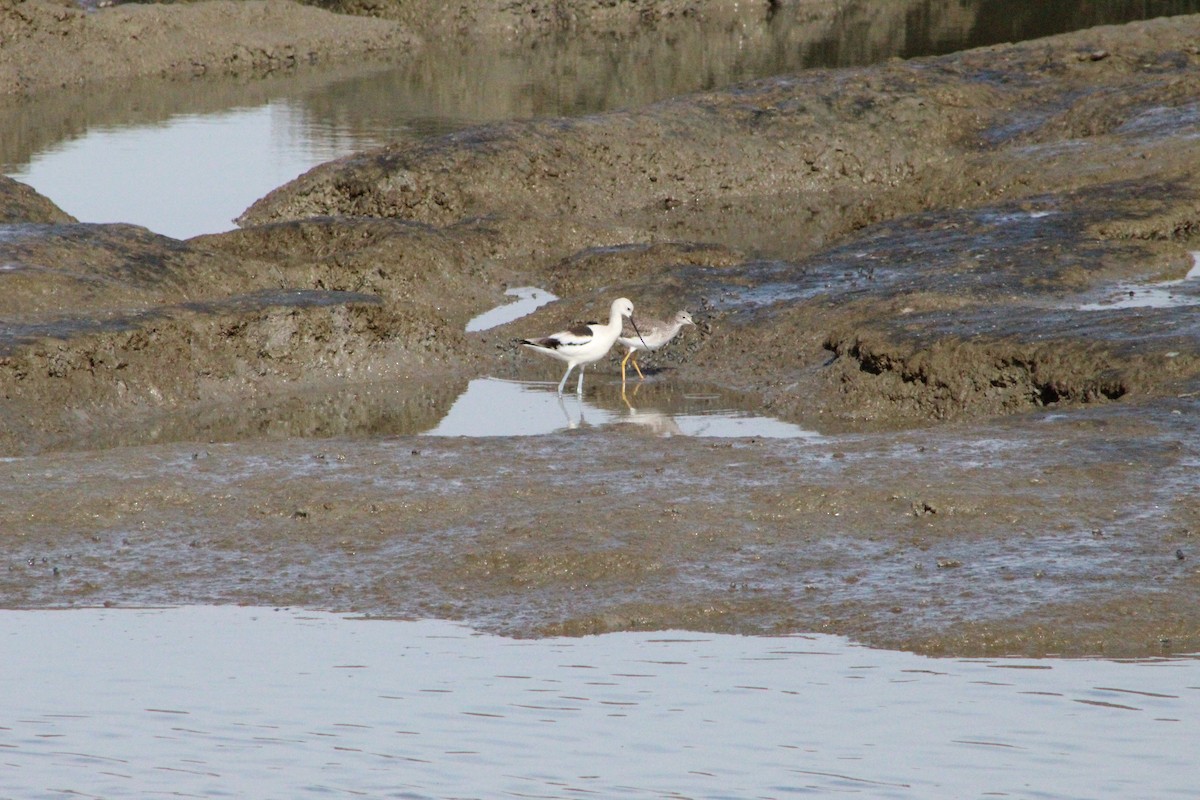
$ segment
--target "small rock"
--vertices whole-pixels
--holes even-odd
[[[936,562],[938,569],[945,569],[961,567],[963,563],[959,560],[950,558],[939,558]]]
[[[937,508],[927,502],[921,501],[914,501],[912,504],[912,512],[914,516],[936,515],[939,512]]]

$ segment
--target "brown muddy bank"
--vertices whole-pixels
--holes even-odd
[[[647,27],[661,24],[668,28],[677,23],[701,18],[710,24],[736,25],[749,20],[759,20],[771,15],[779,4],[770,0],[657,0],[653,3],[596,1],[566,2],[559,0],[479,0],[473,3],[411,2],[380,0],[310,0],[313,4],[343,13],[396,20],[430,38],[525,40],[539,41],[554,35],[617,37],[636,35]],[[813,7],[812,15],[823,18],[834,13],[822,4],[801,3]]]
[[[531,46],[555,34],[599,40],[638,35],[648,27],[659,26],[673,37],[698,23],[737,30],[746,24],[759,26],[775,12],[769,0],[660,0],[652,4],[484,0],[453,5],[436,0],[314,0],[302,3],[289,0],[206,0],[168,3],[80,0],[18,0],[0,7],[0,97],[25,95],[145,77],[187,81],[208,77],[252,77],[351,60],[375,59],[389,62],[406,58],[429,42],[458,41],[472,48]],[[820,2],[795,14],[802,22],[828,24],[835,11]]]
[[[1010,412],[1058,401],[1091,402],[1166,391],[1195,372],[1195,330],[1191,315],[1174,308],[1131,313],[1084,312],[1075,308],[1123,283],[1147,283],[1184,278],[1191,265],[1198,214],[1196,130],[1200,18],[1187,17],[1092,31],[1021,45],[854,70],[816,71],[663,102],[643,110],[581,119],[495,125],[418,144],[394,146],[324,165],[257,202],[241,219],[248,226],[321,215],[400,218],[446,230],[471,226],[490,239],[489,262],[564,295],[569,301],[498,333],[498,337],[592,312],[614,294],[633,296],[657,313],[682,304],[705,310],[711,337],[679,367],[683,377],[706,377],[764,394],[778,413],[891,424]]]
[[[393,21],[347,16],[282,0],[215,0],[167,5],[134,3],[90,10],[68,0],[23,0],[0,7],[0,95],[21,95],[145,76],[184,80],[203,76],[257,75],[366,54],[400,54],[420,45],[412,31]]]
[[[408,618],[445,617],[514,636],[577,635],[620,630],[686,629],[750,634],[817,631],[848,635],[871,644],[945,654],[1044,653],[1130,655],[1196,650],[1200,578],[1196,537],[1200,511],[1191,490],[1197,457],[1196,399],[1000,419],[992,423],[807,440],[660,438],[623,423],[541,437],[449,438],[361,432],[330,438],[260,438],[226,444],[177,444],[56,454],[0,464],[6,488],[0,523],[8,533],[0,593],[12,607],[227,603],[303,606]],[[597,403],[620,403],[618,386],[597,388]],[[346,392],[327,411],[356,407],[360,401]],[[662,402],[647,394],[645,408]]]
[[[934,652],[1147,653],[1200,647],[1194,472],[1200,288],[1188,280],[1199,220],[1200,17],[1183,17],[870,68],[814,71],[583,119],[500,124],[356,155],[318,168],[247,209],[240,231],[179,242],[131,226],[78,224],[10,181],[1,181],[7,222],[0,230],[0,377],[4,492],[0,523],[8,538],[0,591],[6,605],[221,602],[304,605],[403,616],[444,616],[523,635],[671,627],[747,632],[819,630]],[[422,437],[472,377],[558,378],[557,368],[513,349],[512,340],[599,313],[620,293],[651,314],[688,306],[702,323],[664,354],[637,405],[668,408],[670,386],[703,383],[739,390],[760,410],[825,434],[824,440],[660,439],[619,424],[540,438],[467,441]],[[504,287],[533,284],[565,298],[524,319],[477,335],[462,332],[467,319],[501,302]],[[589,400],[622,413],[615,359],[589,373]],[[1129,307],[1117,301],[1141,287],[1164,286],[1172,302]]]

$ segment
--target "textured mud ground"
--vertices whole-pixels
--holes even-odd
[[[0,179],[5,223],[0,229],[0,367],[4,556],[0,595],[6,605],[199,602],[290,604],[408,616],[446,616],[521,635],[668,626],[744,632],[818,630],[935,652],[1147,653],[1200,648],[1196,420],[1199,286],[1183,279],[1195,262],[1200,215],[1200,18],[1184,17],[866,69],[820,71],[671,100],[637,112],[481,128],[418,144],[400,144],[322,166],[247,209],[240,231],[179,242],[131,226],[78,224],[19,185]],[[539,438],[463,441],[424,437],[472,376],[558,378],[555,367],[513,350],[512,339],[595,314],[620,293],[651,314],[689,306],[702,324],[661,357],[638,405],[669,407],[672,385],[700,381],[740,391],[752,407],[823,433],[824,439],[786,441],[659,438],[621,424]],[[505,285],[542,285],[566,299],[483,335],[462,333],[466,320],[500,302]],[[614,360],[588,378],[593,401],[620,411]],[[1158,285],[1172,302],[1136,308],[1116,301]]]
[[[735,632],[827,631],[852,635],[875,644],[947,653],[997,652],[1143,654],[1195,647],[1195,609],[1200,589],[1195,532],[1200,513],[1192,488],[1197,464],[1196,402],[1192,399],[1001,419],[989,424],[800,440],[659,438],[622,424],[536,438],[464,439],[377,435],[169,445],[53,455],[1,464],[7,487],[1,523],[10,532],[0,590],[12,605],[204,603],[280,604],[355,610],[381,615],[462,618],[488,629],[529,636],[672,627]]]
[[[203,76],[251,76],[344,57],[411,49],[419,41],[410,31],[395,22],[330,14],[319,9],[280,0],[261,0],[163,4],[129,3],[96,10],[97,2],[81,4],[65,0],[21,0],[0,5],[0,94],[31,94],[59,88],[101,84],[109,80],[142,76],[181,79]]]

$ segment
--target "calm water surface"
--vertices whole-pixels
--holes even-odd
[[[1105,290],[1103,297],[1097,300],[1079,305],[1079,309],[1091,311],[1120,310],[1142,308],[1174,308],[1200,305],[1200,251],[1192,251],[1193,266],[1183,279],[1161,281],[1148,284],[1118,284]]]
[[[626,425],[655,436],[747,437],[819,439],[818,433],[735,405],[726,394],[710,387],[692,387],[672,382],[674,391],[668,400],[651,389],[634,378],[622,394],[617,379],[610,375],[589,375],[584,379],[587,387],[598,381],[604,385],[602,396],[611,402],[598,403],[594,394],[581,399],[573,393],[573,379],[564,396],[558,397],[554,380],[540,383],[489,378],[472,379],[434,428],[422,432],[434,436],[466,436],[471,437],[540,435],[589,426]]]
[[[33,187],[85,222],[132,222],[178,238],[233,228],[233,219],[257,199],[321,162],[395,140],[435,135],[486,122],[518,118],[573,115],[640,106],[670,96],[813,67],[868,64],[889,58],[938,54],[996,42],[1015,41],[1097,25],[1200,11],[1200,0],[1065,0],[1051,4],[1034,0],[913,0],[889,2],[782,3],[774,14],[709,24],[693,20],[617,40],[591,44],[570,39],[511,50],[431,46],[401,66],[344,66],[240,82],[205,81],[167,85],[154,81],[57,93],[13,107],[0,107],[0,169]]]
[[[1195,797],[1195,743],[1200,740],[1200,659],[1177,658],[1124,662],[1096,660],[950,660],[867,649],[830,636],[744,637],[671,632],[618,634],[572,639],[514,640],[479,634],[447,622],[365,621],[291,610],[198,607],[164,610],[3,611],[0,622],[0,797],[451,797],[773,797],[850,795],[877,798],[1014,798]]]

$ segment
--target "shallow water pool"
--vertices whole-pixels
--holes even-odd
[[[1100,299],[1080,304],[1078,308],[1085,311],[1099,311],[1144,308],[1173,308],[1200,305],[1200,251],[1192,253],[1193,265],[1184,278],[1144,284],[1134,284],[1120,283],[1105,289]]]
[[[642,394],[643,385],[634,380],[622,391],[614,379],[604,375],[603,403],[590,394],[582,398],[569,391],[562,396],[556,394],[556,384],[486,378],[472,380],[437,425],[424,433],[437,436],[531,436],[590,426],[625,425],[656,436],[680,435],[712,437],[819,438],[818,433],[772,417],[736,408],[719,392],[686,386],[667,394],[651,389]]]

